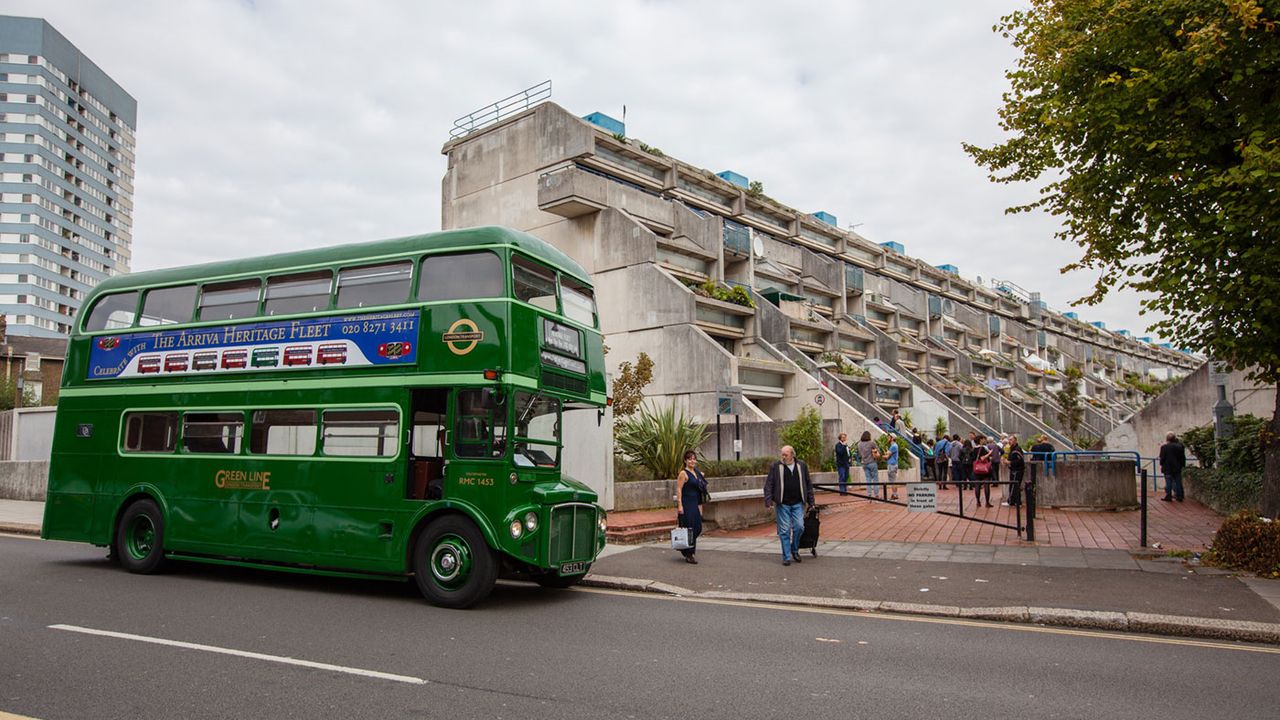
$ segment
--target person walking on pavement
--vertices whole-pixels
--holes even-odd
[[[949,450],[950,442],[948,437],[944,434],[938,438],[935,444],[935,455],[936,475],[939,485],[939,490],[946,490],[949,470]]]
[[[702,505],[707,497],[707,482],[701,471],[697,467],[697,456],[695,451],[689,450],[683,454],[684,468],[678,473],[676,493],[677,499],[677,523],[679,527],[689,528],[689,548],[680,551],[689,564],[698,564],[695,556],[696,540],[702,529]]]
[[[986,507],[992,507],[990,500],[991,474],[994,466],[993,453],[983,437],[979,436],[973,449],[974,459],[970,466],[974,482],[973,487],[978,508],[983,505],[982,495],[985,490]]]
[[[1052,468],[1052,461],[1055,450],[1054,446],[1048,442],[1048,437],[1042,434],[1038,437],[1038,442],[1030,448],[1030,460],[1035,463],[1038,463],[1039,474],[1042,478],[1047,477]]]
[[[1000,482],[1000,473],[1004,451],[1004,447],[1002,442],[993,436],[989,440],[987,446],[991,463],[990,476],[990,483],[994,486],[999,486]]]
[[[837,474],[840,495],[847,495],[847,486],[851,464],[850,449],[848,442],[848,434],[843,432],[838,435],[838,440],[835,446],[835,463]]]
[[[886,485],[888,485],[892,493],[891,500],[897,500],[898,498],[896,479],[898,470],[899,454],[899,450],[897,438],[890,436],[888,452],[886,456],[887,478]]]
[[[858,444],[858,454],[863,468],[866,485],[866,494],[873,497],[879,494],[878,479],[878,461],[880,457],[879,450],[869,431],[864,431]]]
[[[1025,468],[1025,457],[1015,435],[1013,436],[1008,450],[1007,461],[1009,472],[1009,493],[1006,501],[1001,504],[1017,508],[1021,503],[1021,493]]]
[[[766,478],[763,490],[765,506],[775,508],[775,520],[780,541],[783,564],[789,566],[793,560],[798,563],[802,562],[798,553],[800,538],[803,532],[806,506],[810,508],[814,507],[814,496],[808,470],[804,462],[795,458],[794,449],[787,444],[781,448],[779,461],[774,462]]]
[[[948,445],[948,462],[950,469],[952,482],[957,485],[959,489],[963,490],[963,446],[960,440],[960,436],[956,433],[951,439]]]
[[[1184,491],[1182,479],[1182,474],[1187,462],[1185,446],[1179,441],[1174,433],[1170,432],[1166,436],[1166,443],[1161,446],[1159,454],[1159,463],[1166,480],[1166,488],[1165,493],[1161,500],[1168,501],[1175,499],[1179,502],[1184,502]]]

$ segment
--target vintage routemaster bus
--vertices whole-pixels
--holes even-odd
[[[153,573],[171,559],[381,578],[413,576],[424,597],[437,605],[466,608],[487,596],[500,573],[520,574],[548,587],[565,587],[581,579],[604,544],[604,515],[593,489],[561,473],[562,415],[571,410],[601,411],[607,403],[602,341],[591,285],[581,266],[548,244],[523,232],[486,227],[126,275],[104,280],[88,297],[70,340],[57,415],[42,537],[104,545],[129,572]]]

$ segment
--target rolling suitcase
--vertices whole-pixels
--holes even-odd
[[[804,549],[810,549],[813,556],[816,557],[816,545],[818,541],[820,528],[820,522],[818,514],[818,509],[815,507],[806,513],[804,528],[799,541],[799,548]]]

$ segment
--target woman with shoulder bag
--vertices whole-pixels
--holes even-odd
[[[973,474],[975,479],[974,490],[978,506],[981,507],[983,503],[982,493],[985,492],[986,507],[992,507],[990,496],[993,454],[988,446],[983,442],[983,438],[980,437],[975,447],[976,454],[973,465]]]
[[[684,467],[677,476],[676,496],[677,500],[677,526],[689,529],[689,548],[680,551],[689,564],[698,564],[695,557],[696,541],[702,530],[702,506],[709,498],[706,480],[701,471],[697,469],[697,455],[695,451],[689,450],[684,453]]]

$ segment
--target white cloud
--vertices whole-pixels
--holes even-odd
[[[958,265],[965,276],[1004,279],[1041,293],[1058,310],[1087,292],[1092,278],[1057,273],[1079,250],[1052,238],[1055,222],[1044,216],[1006,216],[1002,209],[1032,196],[1030,189],[992,185],[961,149],[960,142],[992,143],[999,138],[995,113],[1015,51],[990,28],[1012,6],[1004,2],[787,3],[763,2],[458,3],[301,1],[236,2],[147,0],[128,3],[10,0],[6,13],[46,18],[139,101],[134,268],[143,269],[438,230],[444,159],[439,152],[454,118],[549,77],[555,81],[554,100],[576,114],[627,112],[628,133],[686,161],[717,171],[730,168],[763,182],[769,195],[802,210],[828,210],[875,241],[898,241],[919,258]],[[1134,293],[1122,293],[1099,307],[1081,309],[1082,317],[1143,333]]]

